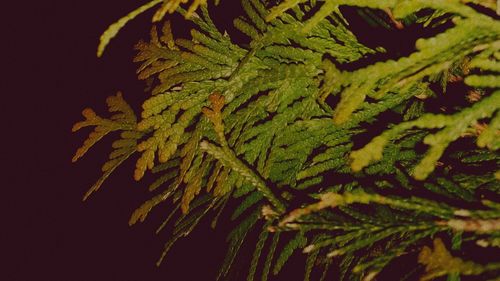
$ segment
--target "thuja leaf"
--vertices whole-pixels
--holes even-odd
[[[228,239],[230,243],[228,252],[224,260],[223,265],[220,270],[217,278],[218,280],[223,277],[226,276],[236,256],[244,241],[245,237],[248,233],[253,227],[258,220],[260,214],[260,210],[256,210],[250,215],[246,218],[229,234]]]
[[[279,256],[274,266],[273,272],[276,276],[279,273],[289,258],[290,258],[294,251],[305,246],[307,242],[306,238],[302,232],[300,232],[296,234],[296,235],[292,240],[291,239],[282,251],[281,251]]]
[[[147,81],[150,95],[145,99],[139,119],[119,94],[107,100],[112,117],[104,118],[87,108],[83,113],[85,120],[77,123],[74,130],[89,126],[96,127],[74,156],[74,162],[105,136],[114,133],[119,135],[103,168],[103,175],[84,197],[94,192],[117,167],[137,152],[134,179],[141,180],[148,170],[152,171],[151,197],[132,214],[129,224],[144,221],[153,208],[163,203],[173,205],[158,232],[174,218],[173,231],[164,248],[160,261],[178,239],[191,233],[203,218],[212,216],[213,226],[229,212],[236,226],[228,237],[229,251],[217,278],[226,277],[242,245],[255,238],[257,242],[249,266],[248,280],[254,280],[262,263],[261,280],[270,280],[269,272],[278,274],[298,249],[307,254],[304,279],[309,280],[317,270],[321,280],[327,279],[330,268],[339,265],[341,280],[374,280],[396,259],[420,248],[431,236],[452,237],[454,252],[460,243],[463,257],[453,257],[438,240],[433,249],[424,247],[419,260],[427,269],[423,280],[446,275],[456,281],[461,275],[480,274],[489,277],[498,272],[497,263],[483,264],[468,258],[465,243],[482,249],[498,247],[499,217],[497,202],[500,159],[498,155],[500,122],[499,95],[500,26],[494,1],[409,1],[339,0],[323,1],[287,0],[283,1],[241,0],[244,15],[232,14],[239,40],[212,20],[205,0],[155,0],[146,3],[109,27],[100,38],[98,57],[123,26],[142,13],[158,5],[152,21],[159,21],[176,10],[194,25],[189,38],[175,38],[168,20],[160,31],[152,27],[149,40],[137,43],[138,78]],[[358,21],[383,29],[379,37],[407,38],[403,34],[415,35],[414,49],[382,48],[356,29]],[[258,238],[250,237],[256,224],[263,225]],[[411,270],[406,278],[419,270]]]
[[[97,57],[101,57],[105,49],[109,43],[127,23],[146,11],[157,5],[164,0],[154,0],[145,4],[131,12],[127,15],[116,22],[109,26],[107,30],[101,35],[99,45],[97,51]]]
[[[89,149],[106,135],[112,132],[121,131],[120,138],[112,143],[113,150],[109,155],[109,159],[102,167],[103,176],[88,190],[84,197],[85,201],[92,193],[98,190],[106,179],[110,176],[112,172],[133,154],[137,151],[136,148],[138,140],[143,136],[143,133],[136,130],[137,122],[136,116],[132,109],[123,98],[122,93],[117,93],[116,96],[109,96],[106,101],[108,106],[109,112],[115,113],[109,119],[100,117],[90,108],[85,109],[82,113],[86,120],[77,123],[72,127],[73,132],[77,131],[85,127],[91,126],[95,127],[83,144],[76,152],[72,160],[74,162],[86,154]]]
[[[500,270],[500,263],[490,263],[486,265],[482,265],[469,261],[465,261],[457,257],[453,257],[446,248],[442,240],[438,238],[436,238],[433,243],[434,249],[431,249],[427,246],[423,248],[419,255],[418,261],[426,266],[426,274],[420,280],[431,280],[443,275],[456,273],[464,275],[479,275],[488,271],[496,271]]]
[[[247,277],[247,281],[251,281],[254,280],[254,276],[258,265],[262,250],[263,250],[265,242],[266,242],[269,235],[269,231],[268,230],[269,224],[265,223],[267,224],[264,224],[263,228],[259,236],[258,241],[255,247],[250,266],[249,272]]]

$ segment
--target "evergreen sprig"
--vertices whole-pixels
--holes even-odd
[[[188,0],[156,0],[147,3],[114,24],[102,35],[98,53],[99,57],[109,42],[126,23],[144,11],[161,4],[152,21],[161,21],[167,13],[178,11],[195,25],[190,39],[175,38],[168,20],[160,30],[153,26],[150,40],[137,43],[138,78],[149,81],[151,97],[145,99],[139,119],[119,94],[108,99],[109,109],[116,114],[106,120],[87,108],[83,113],[86,120],[75,124],[74,131],[90,125],[96,127],[75,155],[74,162],[104,136],[115,131],[122,132],[103,168],[104,175],[84,197],[97,190],[113,170],[133,154],[138,154],[134,176],[138,181],[150,170],[155,178],[149,189],[156,194],[131,214],[130,225],[143,220],[158,205],[170,199],[173,207],[157,231],[172,224],[172,236],[166,243],[159,264],[176,240],[189,234],[203,218],[212,213],[214,228],[226,208],[236,226],[228,236],[229,250],[217,278],[226,278],[237,255],[256,228],[260,229],[246,280],[266,280],[284,270],[290,257],[300,250],[307,255],[304,280],[324,280],[334,267],[338,280],[373,280],[391,268],[392,261],[413,255],[416,269],[418,262],[426,266],[421,281],[447,275],[450,280],[459,280],[459,275],[477,275],[481,278],[499,278],[498,260],[476,261],[467,255],[465,244],[480,251],[486,248],[498,249],[500,238],[499,166],[500,130],[500,28],[495,1],[431,0],[352,1],[348,0],[287,0],[281,1],[241,0],[245,14],[235,18],[234,26],[249,38],[250,44],[240,44],[213,23],[205,0],[193,0],[187,10],[179,6]],[[372,62],[378,55],[389,52],[382,47],[367,46],[355,35],[348,9],[356,12],[367,23],[387,30],[390,34],[417,26],[431,31],[431,35],[419,37],[410,55]],[[434,250],[427,246],[434,239]]]

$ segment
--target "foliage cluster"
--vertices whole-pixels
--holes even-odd
[[[240,249],[257,228],[260,232],[249,267],[247,280],[266,280],[279,273],[293,254],[299,250],[307,255],[303,280],[323,280],[331,274],[340,280],[374,280],[397,259],[414,256],[415,270],[397,280],[419,276],[422,281],[445,276],[452,281],[471,274],[485,280],[498,280],[500,271],[499,249],[500,245],[499,155],[500,141],[500,28],[495,1],[479,0],[328,0],[240,1],[246,14],[234,19],[235,27],[250,38],[250,44],[240,44],[218,28],[210,18],[206,0],[194,0],[186,11],[180,5],[188,0],[153,0],[111,26],[102,36],[98,54],[127,22],[146,10],[161,5],[152,19],[160,22],[168,12],[178,11],[196,26],[189,39],[174,39],[169,20],[163,24],[160,32],[153,26],[150,40],[137,44],[138,78],[149,81],[151,96],[143,104],[139,119],[119,94],[108,99],[111,118],[100,117],[90,109],[83,111],[85,120],[76,124],[74,130],[89,126],[96,126],[73,159],[78,160],[95,143],[110,132],[121,132],[103,169],[104,174],[85,197],[97,190],[114,169],[132,155],[138,155],[134,176],[139,181],[150,169],[156,180],[149,188],[155,195],[137,209],[130,218],[131,225],[143,220],[160,203],[172,204],[173,212],[166,217],[159,230],[175,218],[171,238],[166,244],[160,262],[176,240],[189,234],[201,219],[212,215],[214,227],[225,206],[235,206],[229,211],[236,226],[228,237],[229,249],[217,279],[226,277]],[[394,32],[416,26],[433,32],[430,36],[419,38],[410,54],[379,61],[373,59],[388,51],[382,46],[367,46],[352,30],[346,11],[354,11],[368,24]],[[497,260],[477,260],[471,251],[497,252]]]

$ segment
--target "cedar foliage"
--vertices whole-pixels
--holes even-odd
[[[153,21],[162,21],[168,12],[179,12],[196,25],[189,39],[174,38],[168,19],[161,26],[161,32],[153,25],[150,40],[137,43],[138,77],[151,85],[151,97],[144,101],[139,119],[119,94],[107,100],[111,112],[119,112],[107,119],[98,116],[90,108],[83,111],[86,120],[75,124],[74,131],[86,126],[96,127],[75,155],[75,161],[101,138],[113,131],[122,132],[103,168],[103,175],[85,197],[98,188],[114,169],[133,154],[138,155],[134,176],[139,181],[149,169],[157,179],[149,188],[155,194],[131,215],[130,225],[144,220],[157,204],[173,204],[174,210],[160,226],[159,231],[174,217],[172,237],[166,243],[160,262],[177,239],[189,234],[202,219],[212,216],[214,227],[221,213],[229,212],[237,225],[228,236],[228,252],[216,279],[226,278],[239,251],[255,230],[260,229],[249,266],[247,280],[269,280],[284,269],[291,255],[307,255],[303,280],[323,280],[329,276],[339,280],[377,280],[400,259],[411,258],[416,268],[404,276],[391,276],[392,280],[417,277],[424,281],[446,276],[451,280],[460,280],[461,276],[477,276],[482,280],[498,280],[500,271],[499,250],[500,243],[499,156],[500,139],[500,25],[496,1],[436,0],[328,0],[240,1],[246,13],[234,19],[234,26],[251,39],[249,44],[239,44],[214,24],[210,17],[206,0],[194,0],[184,9],[185,0],[154,0],[137,9],[110,27],[101,38],[98,55],[125,24],[139,14],[158,5]],[[367,23],[391,32],[416,26],[434,30],[432,36],[419,38],[410,54],[383,60],[372,59],[389,51],[379,46],[367,46],[351,29],[346,11],[354,11]],[[480,259],[478,253],[497,253],[493,259]],[[224,210],[225,206],[235,206],[233,210]]]

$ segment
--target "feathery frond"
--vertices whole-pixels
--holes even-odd
[[[86,154],[91,147],[105,136],[112,132],[120,132],[120,139],[113,142],[112,146],[114,150],[109,154],[109,159],[102,167],[103,176],[88,190],[84,197],[85,201],[91,194],[99,189],[103,183],[119,165],[129,158],[132,154],[136,152],[137,141],[142,137],[143,133],[136,130],[137,121],[136,116],[132,109],[124,100],[121,93],[117,93],[117,95],[108,97],[107,104],[110,112],[117,112],[108,119],[100,117],[91,108],[86,108],[82,113],[86,120],[78,122],[73,126],[72,131],[74,132],[89,126],[95,126],[95,127],[83,144],[76,152],[72,160],[74,162]]]
[[[97,126],[75,155],[75,161],[106,134],[121,132],[108,161],[103,167],[104,175],[88,193],[95,191],[116,167],[134,153],[138,153],[134,177],[138,181],[151,172],[155,178],[149,189],[155,194],[133,213],[129,221],[131,225],[144,220],[157,205],[170,201],[171,209],[158,230],[173,224],[172,235],[166,244],[159,263],[178,239],[188,235],[201,220],[213,214],[213,225],[225,218],[226,208],[236,226],[228,236],[229,249],[217,279],[227,278],[236,257],[257,228],[261,227],[249,266],[247,280],[267,280],[285,270],[292,255],[301,251],[307,255],[304,280],[324,280],[335,270],[338,280],[373,280],[391,268],[394,261],[406,255],[426,266],[425,280],[447,275],[450,280],[457,280],[462,275],[477,275],[495,278],[500,272],[497,259],[486,264],[472,260],[463,246],[496,249],[500,245],[499,170],[500,126],[500,26],[496,1],[432,0],[353,1],[349,0],[308,1],[304,0],[240,0],[245,15],[235,15],[234,26],[249,39],[248,45],[235,41],[233,35],[220,31],[209,16],[206,0],[160,0],[147,3],[113,25],[102,36],[98,55],[127,22],[156,5],[161,5],[153,17],[155,23],[176,10],[194,24],[190,39],[175,38],[168,20],[159,31],[154,25],[150,40],[137,43],[138,78],[151,84],[150,96],[144,101],[139,121],[119,94],[107,100],[111,112],[118,112],[107,120],[88,109],[83,112],[86,120],[75,124],[74,131],[86,126]],[[353,13],[375,32],[382,30],[393,37],[416,31],[413,48],[400,52],[372,43],[354,26]],[[426,246],[431,239],[435,241],[433,251]],[[451,244],[451,254],[444,245],[449,240]],[[187,11],[179,5],[190,2]]]

